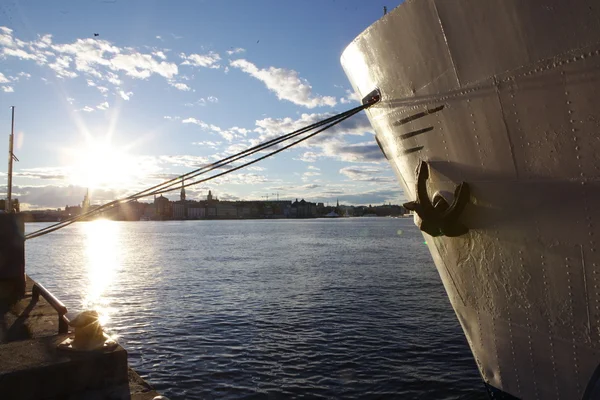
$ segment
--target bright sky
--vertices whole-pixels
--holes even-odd
[[[93,204],[105,202],[185,172],[258,143],[358,105],[339,61],[343,49],[360,33],[383,15],[383,6],[393,10],[402,0],[220,1],[91,0],[33,1],[8,0],[0,3],[0,133],[0,154],[7,155],[11,105],[16,107],[15,175],[12,189],[18,199],[32,208],[62,207],[80,203],[88,185],[92,190]],[[278,198],[287,199],[304,198],[309,201],[360,204],[400,203],[405,200],[390,168],[377,146],[364,112],[335,129],[252,167],[207,184],[188,188],[188,199],[204,198],[209,188],[222,200]],[[6,161],[0,161],[3,187],[0,196],[5,195]]]

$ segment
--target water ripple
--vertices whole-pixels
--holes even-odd
[[[105,316],[104,326],[128,349],[130,364],[161,392],[174,399],[381,398],[484,399],[486,395],[472,357],[421,236],[409,220],[377,218],[334,220],[139,222],[80,223],[27,243],[27,271],[59,296],[72,309],[95,307]],[[28,224],[29,231],[41,228],[42,224]]]

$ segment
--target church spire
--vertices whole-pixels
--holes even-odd
[[[181,189],[180,196],[181,201],[185,201],[186,199],[186,197],[184,185],[184,178],[182,178],[182,185]]]
[[[89,188],[88,188],[84,197],[84,199],[82,203],[82,209],[86,209],[87,210],[89,208],[90,204],[89,192]]]

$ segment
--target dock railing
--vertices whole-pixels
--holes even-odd
[[[35,282],[32,289],[32,300],[35,301],[39,300],[40,295],[57,311],[58,315],[58,333],[68,333],[69,325],[69,320],[66,315],[68,311],[66,306],[42,285],[36,282]]]

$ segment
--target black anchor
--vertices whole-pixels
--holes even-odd
[[[416,186],[417,200],[406,203],[403,206],[407,209],[415,212],[418,216],[416,223],[420,230],[434,237],[441,236],[456,237],[468,233],[468,228],[458,221],[461,214],[469,200],[470,196],[470,192],[468,184],[464,182],[460,183],[456,188],[454,194],[454,199],[451,205],[439,194],[435,195],[432,203],[428,196],[426,183],[429,176],[429,167],[426,161],[421,161],[417,170],[417,182]]]

